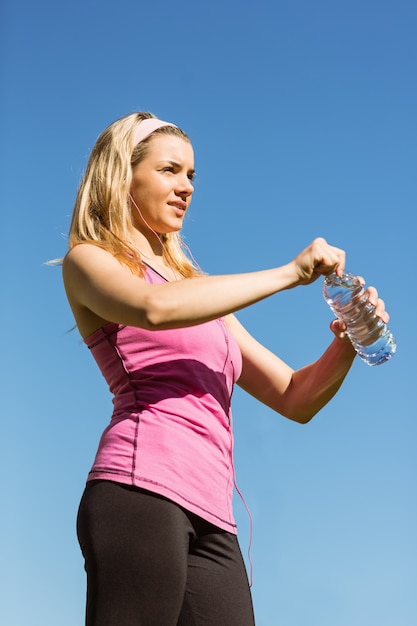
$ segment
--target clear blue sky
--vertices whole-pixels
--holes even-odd
[[[77,506],[100,434],[111,416],[111,399],[77,331],[69,332],[73,322],[63,290],[59,268],[45,267],[43,261],[64,255],[74,195],[92,145],[103,128],[117,118],[135,110],[148,110],[185,128],[196,150],[197,187],[184,236],[202,267],[211,274],[259,269],[284,264],[318,235],[347,250],[347,268],[378,288],[391,315],[390,327],[398,341],[398,352],[389,363],[372,369],[358,360],[338,396],[306,427],[290,423],[236,389],[234,404],[237,479],[253,515],[254,600],[258,626],[415,626],[417,622],[417,566],[415,310],[417,43],[417,6],[414,0],[228,0],[160,2],[77,0],[69,2],[7,0],[1,5],[0,30],[3,99],[1,104],[2,306],[2,376],[0,622],[6,626],[81,626],[84,618],[85,573],[74,530]],[[317,358],[332,339],[328,327],[332,317],[317,284],[282,293],[240,313],[240,319],[256,337],[296,368]],[[235,502],[243,552],[247,551],[249,523],[242,504]]]

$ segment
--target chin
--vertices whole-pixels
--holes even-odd
[[[181,231],[183,225],[181,221],[181,224],[173,226],[171,226],[165,230],[165,232],[160,234],[164,234],[175,233]]]

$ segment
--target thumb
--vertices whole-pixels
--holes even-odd
[[[348,336],[346,332],[346,324],[340,320],[336,319],[331,322],[330,327],[331,330],[337,338],[343,341],[350,341]]]

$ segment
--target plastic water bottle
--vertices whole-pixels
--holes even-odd
[[[346,332],[357,353],[370,366],[379,365],[390,359],[396,351],[396,341],[384,322],[374,314],[375,308],[369,301],[367,293],[356,276],[345,274],[339,277],[334,273],[324,279],[323,290],[324,297],[337,318],[344,322],[347,328]]]

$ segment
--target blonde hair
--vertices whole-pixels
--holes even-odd
[[[132,216],[129,195],[132,178],[132,169],[148,155],[150,139],[158,134],[166,134],[178,136],[189,142],[188,136],[176,126],[164,126],[154,131],[144,140],[134,147],[133,142],[134,131],[142,120],[155,117],[150,113],[140,112],[128,115],[115,121],[102,132],[93,148],[76,197],[69,234],[69,249],[81,243],[88,243],[96,245],[108,251],[135,274],[142,277],[144,268],[140,254],[129,242],[132,228]],[[183,277],[189,277],[202,273],[185,254],[185,246],[179,232],[160,234],[165,261]]]

